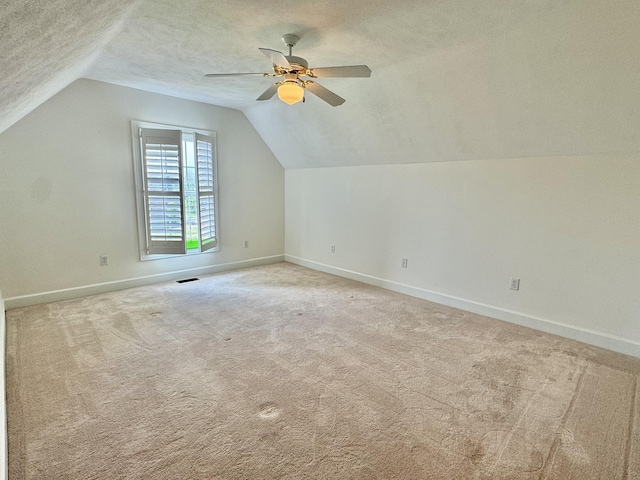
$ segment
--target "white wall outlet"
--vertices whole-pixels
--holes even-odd
[[[520,279],[518,278],[513,278],[513,276],[510,280],[510,289],[513,290],[519,290]]]
[[[108,266],[109,264],[109,260],[107,255],[100,255],[100,266]]]
[[[330,248],[330,252],[334,254],[335,254],[336,250],[336,246],[334,245],[333,244]]]
[[[408,259],[404,258],[402,258],[401,265],[402,268],[407,268],[408,266]]]
[[[243,243],[243,248],[248,248],[249,246],[249,242],[248,240],[244,240]]]

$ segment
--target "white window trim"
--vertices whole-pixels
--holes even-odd
[[[217,143],[216,132],[175,125],[161,124],[137,120],[131,120],[131,127],[135,190],[136,212],[139,245],[140,261],[172,258],[195,255],[203,255],[220,251],[220,225],[218,207],[218,180],[217,157]],[[214,138],[214,157],[213,161],[214,175],[214,199],[216,246],[203,252],[199,251],[188,252],[184,254],[147,254],[147,231],[144,186],[144,175],[140,136],[140,128],[176,130],[180,130],[184,133],[205,135]]]

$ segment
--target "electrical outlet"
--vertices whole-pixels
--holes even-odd
[[[243,243],[243,248],[248,248],[249,246],[249,242],[248,240],[244,240]]]
[[[336,246],[334,245],[333,244],[330,248],[330,252],[333,254],[337,253],[336,252]]]
[[[109,260],[107,255],[101,255],[100,258],[100,266],[108,266],[109,264]]]
[[[513,276],[510,280],[510,289],[513,290],[517,291],[519,290],[519,286],[520,280],[519,278],[513,278]]]
[[[401,267],[403,268],[407,268],[408,266],[408,259],[404,258],[403,258],[401,263]]]

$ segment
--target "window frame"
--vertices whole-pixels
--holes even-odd
[[[145,261],[211,253],[220,251],[220,236],[218,205],[217,139],[215,131],[206,130],[174,125],[162,124],[137,120],[131,120],[131,125],[136,211],[136,219],[138,234],[140,260]],[[183,157],[184,142],[183,135],[188,134],[193,135],[194,146],[197,146],[196,135],[203,135],[212,139],[213,193],[215,246],[202,250],[202,245],[200,227],[200,210],[198,206],[198,231],[199,245],[198,250],[187,250],[185,238],[185,253],[166,253],[154,254],[148,253],[148,223],[147,218],[145,174],[142,147],[141,129],[151,129],[177,131],[181,132],[180,150]],[[185,236],[187,235],[184,213],[183,216],[182,229]],[[184,191],[181,191],[181,200],[184,206]],[[181,177],[184,167],[184,159],[181,165]],[[199,205],[200,200],[199,192],[196,201]],[[184,190],[184,178],[180,190]]]

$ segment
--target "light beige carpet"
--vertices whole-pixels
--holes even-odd
[[[284,263],[209,276],[187,284],[170,283],[8,311],[7,332],[9,458],[11,479],[491,479],[624,480],[640,479],[638,360],[520,327]]]

